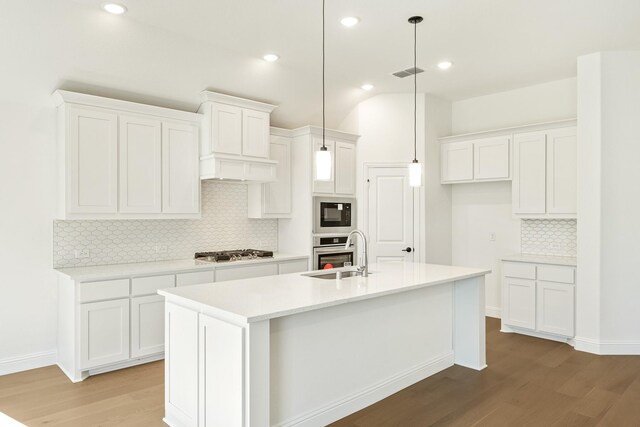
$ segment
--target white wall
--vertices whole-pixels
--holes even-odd
[[[577,111],[577,82],[575,77],[521,88],[514,90],[487,95],[454,102],[452,106],[452,132],[457,134],[544,122],[576,117]]]
[[[520,220],[514,218],[511,212],[511,182],[495,182],[497,183],[452,184],[452,264],[489,268],[494,272],[486,279],[486,294],[487,314],[499,317],[501,306],[501,265],[500,258],[520,251]],[[452,104],[452,129],[454,134],[459,134],[570,118],[576,116],[576,79],[572,78],[454,102]],[[496,241],[490,241],[488,233],[496,233]]]
[[[413,94],[381,94],[363,101],[345,118],[339,129],[361,135],[357,145],[357,195],[360,201],[363,190],[363,163],[409,163],[413,157]],[[434,182],[434,175],[439,176],[439,149],[436,138],[450,133],[450,103],[424,94],[418,94],[417,151],[418,159],[425,161],[425,178],[426,184],[422,189],[423,193],[421,211],[426,213],[426,228],[421,234],[422,257],[429,262],[450,263],[450,189],[442,187]],[[363,224],[364,210],[359,208],[358,223]]]
[[[604,52],[581,57],[579,61],[579,135],[580,141],[578,194],[580,219],[578,231],[578,262],[580,266],[580,290],[578,300],[578,344],[589,346],[589,340],[596,340],[598,349],[591,349],[603,354],[612,353],[640,354],[640,311],[637,306],[640,299],[640,285],[636,265],[640,257],[640,223],[637,218],[640,202],[637,187],[640,177],[638,162],[640,158],[640,61],[640,51],[632,52]],[[589,220],[582,223],[583,216]]]
[[[0,223],[0,268],[2,275],[0,285],[0,374],[17,356],[32,355],[41,356],[32,362],[52,363],[55,359],[56,339],[56,282],[52,268],[52,223],[56,186],[54,169],[55,149],[55,113],[51,105],[24,105],[0,99],[0,115],[2,122],[0,129],[0,142],[3,154],[0,158],[0,198],[2,209],[2,219]]]

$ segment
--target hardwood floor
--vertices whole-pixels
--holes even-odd
[[[430,426],[595,426],[640,427],[640,356],[596,356],[575,351],[567,345],[514,334],[500,334],[498,319],[487,319],[487,336],[488,368],[480,372],[455,366],[435,375],[333,424],[337,427]],[[0,377],[0,411],[30,426],[163,426],[163,362],[149,364],[88,378],[82,383],[72,384],[57,367],[49,367]]]

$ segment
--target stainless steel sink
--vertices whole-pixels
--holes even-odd
[[[311,272],[302,274],[304,276],[328,280],[333,280],[357,276],[362,276],[361,272],[354,269],[332,269],[330,270],[315,271]]]

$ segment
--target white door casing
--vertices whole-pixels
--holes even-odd
[[[367,168],[367,174],[365,178],[366,204],[367,228],[366,232],[369,239],[369,263],[397,261],[406,261],[410,262],[417,258],[416,251],[414,228],[416,218],[414,208],[415,190],[409,186],[407,166],[381,166]],[[406,249],[411,247],[411,253]]]

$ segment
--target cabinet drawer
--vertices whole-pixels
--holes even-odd
[[[300,272],[304,272],[308,271],[308,260],[300,260],[282,263],[278,264],[278,274],[286,274]]]
[[[184,286],[200,284],[210,283],[214,282],[214,270],[208,270],[206,271],[202,271],[185,273],[177,274],[176,278],[177,280],[177,286]]]
[[[538,280],[543,281],[564,283],[571,284],[575,284],[575,272],[574,268],[570,267],[555,266],[547,265],[540,265],[537,270],[538,276]]]
[[[138,295],[155,294],[160,289],[170,288],[175,286],[175,275],[162,275],[164,276],[141,277],[132,279],[132,295]]]
[[[503,272],[504,276],[509,277],[521,278],[526,279],[536,279],[536,267],[534,264],[520,263],[509,263],[505,262],[503,265]]]
[[[94,301],[128,297],[129,295],[129,279],[119,279],[115,280],[101,281],[80,283],[80,294],[79,299],[82,303]]]
[[[275,264],[267,264],[252,266],[245,266],[241,267],[220,269],[216,270],[216,282],[252,278],[257,277],[274,275],[278,274],[278,266]]]

